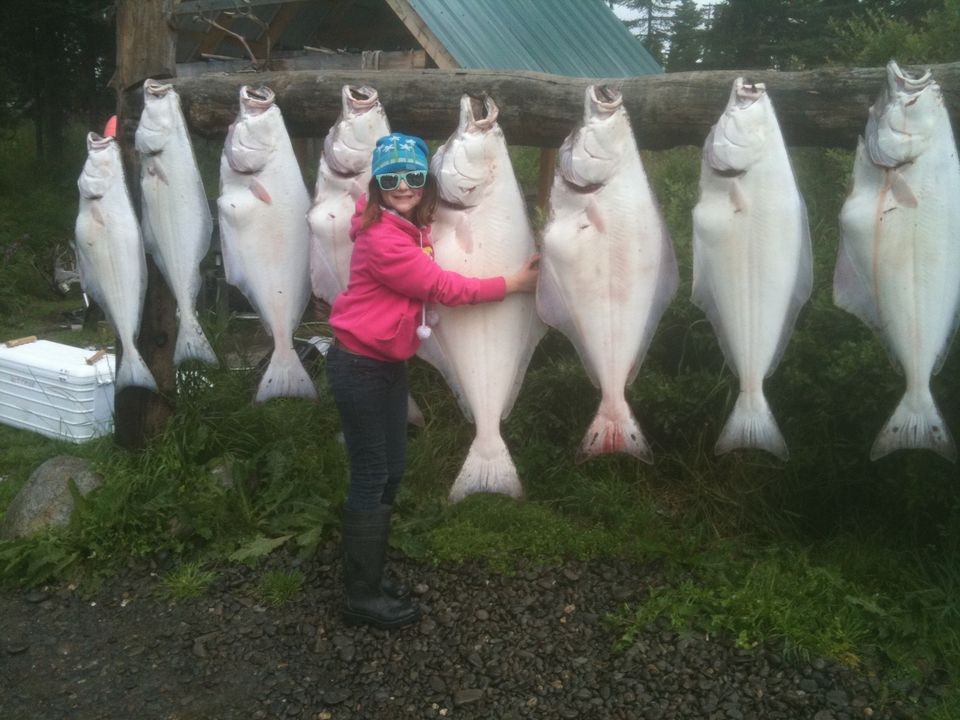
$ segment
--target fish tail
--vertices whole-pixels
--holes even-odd
[[[275,346],[271,358],[259,385],[255,401],[260,403],[276,397],[297,397],[314,400],[317,396],[316,389],[310,376],[307,372],[295,351],[291,348],[282,348]]]
[[[514,498],[522,498],[523,492],[517,471],[509,452],[502,438],[498,436],[483,442],[477,439],[472,443],[465,461],[449,493],[449,501],[455,504],[470,494],[482,492],[501,493]]]
[[[876,460],[894,451],[901,449],[930,449],[952,462],[956,462],[957,452],[953,438],[928,389],[921,393],[906,393],[878,435],[871,449],[870,458]]]
[[[762,392],[741,392],[715,446],[715,454],[720,455],[735,449],[748,448],[762,449],[785,461],[788,457],[787,445]]]
[[[181,314],[174,355],[174,365],[180,365],[184,360],[194,359],[209,365],[218,365],[217,357],[204,332],[198,320],[190,313]]]
[[[152,374],[141,355],[134,345],[130,342],[129,347],[123,346],[123,353],[116,376],[115,387],[117,391],[129,386],[142,387],[157,392],[158,390],[156,382]]]
[[[633,456],[644,462],[652,463],[652,455],[646,440],[632,412],[624,399],[609,400],[604,397],[593,420],[586,433],[576,456],[576,462],[580,463],[602,454],[622,452]]]
[[[426,425],[424,414],[416,402],[412,395],[408,395],[407,406],[407,423],[422,428]]]

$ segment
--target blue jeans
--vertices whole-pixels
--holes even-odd
[[[392,505],[404,473],[406,461],[407,403],[408,391],[407,367],[405,362],[386,362],[351,353],[337,346],[328,349],[326,360],[327,379],[340,415],[350,468],[350,479],[346,508],[358,512],[369,512],[379,509],[383,504]]]

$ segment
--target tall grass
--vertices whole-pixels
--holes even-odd
[[[716,458],[713,446],[738,387],[701,312],[690,303],[691,211],[696,201],[699,152],[691,147],[643,156],[676,246],[682,281],[628,398],[653,446],[656,464],[648,466],[625,457],[602,457],[578,466],[572,459],[599,400],[567,339],[551,330],[537,349],[513,412],[502,426],[525,486],[525,502],[481,494],[452,507],[444,499],[474,434],[436,371],[417,359],[411,361],[412,392],[428,418],[426,429],[410,431],[408,479],[397,498],[395,544],[407,553],[431,561],[481,560],[506,572],[522,563],[611,556],[663,561],[670,582],[614,619],[627,639],[656,617],[729,635],[743,646],[772,643],[794,657],[825,655],[850,664],[928,676],[936,669],[960,685],[960,507],[955,467],[928,452],[898,453],[873,464],[867,457],[872,438],[895,405],[903,385],[877,341],[857,320],[831,305],[831,276],[838,240],[837,216],[849,183],[850,152],[794,149],[795,170],[810,213],[815,257],[815,285],[781,365],[767,382],[768,396],[792,452],[787,463],[750,450]],[[106,482],[82,503],[69,527],[32,540],[0,543],[0,580],[23,585],[63,576],[108,573],[120,562],[164,554],[191,568],[232,561],[250,561],[281,548],[307,554],[335,533],[347,476],[336,414],[318,367],[319,402],[275,401],[258,407],[250,403],[258,377],[250,370],[201,369],[184,377],[173,422],[143,453],[127,455],[105,439],[76,448],[0,426],[0,511],[40,461],[62,451],[91,457]],[[40,195],[57,210],[41,221],[26,211],[0,210],[4,243],[23,228],[52,227],[43,235],[68,235],[75,207],[73,195],[38,177]],[[952,353],[933,387],[948,424],[960,433],[960,352]],[[514,149],[513,158],[529,196],[536,186],[536,150]],[[214,338],[220,352],[235,350],[236,320]],[[30,323],[30,303],[8,307],[5,322]],[[171,577],[171,587],[192,586],[194,572]],[[960,697],[945,698],[942,718],[960,708]],[[0,168],[0,187],[11,190],[13,170]],[[0,157],[20,152],[4,144]]]

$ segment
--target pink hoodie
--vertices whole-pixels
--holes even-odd
[[[348,288],[334,300],[330,315],[330,323],[338,340],[351,352],[385,361],[405,360],[415,355],[420,343],[416,331],[424,302],[432,302],[450,306],[503,300],[507,286],[504,277],[470,278],[441,268],[433,261],[433,249],[429,236],[429,227],[421,228],[391,211],[383,210],[379,221],[364,230],[360,229],[366,195],[358,200],[351,224],[351,237],[355,242],[351,258]]]

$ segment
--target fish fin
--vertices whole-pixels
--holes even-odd
[[[914,193],[909,184],[902,174],[896,169],[892,169],[888,171],[888,178],[892,194],[897,204],[903,207],[914,208],[918,207],[918,201]]]
[[[653,463],[652,456],[647,442],[624,397],[619,397],[616,401],[603,399],[597,412],[583,439],[575,459],[578,464],[598,455],[621,452],[631,455],[646,463]]]
[[[218,365],[218,360],[215,353],[194,313],[188,312],[181,313],[174,354],[174,364],[179,365],[186,360],[197,360],[209,365]]]
[[[693,255],[693,277],[691,297],[691,301],[703,311],[711,325],[726,363],[731,368],[737,368],[734,356],[728,343],[724,324],[716,302],[710,274],[703,269],[705,253],[697,249],[702,241],[695,225],[693,239],[694,248]]]
[[[91,204],[91,215],[96,223],[102,226],[106,226],[106,222],[101,210],[98,204]]]
[[[475,438],[469,449],[467,457],[448,495],[450,502],[455,503],[474,493],[501,493],[517,499],[523,497],[523,491],[516,468],[502,437],[497,435],[495,439],[485,441]]]
[[[265,372],[258,387],[255,402],[260,403],[276,397],[298,397],[308,399],[316,399],[317,393],[313,382],[292,346],[282,347],[275,343],[275,347]]]
[[[544,255],[541,259],[539,277],[536,290],[536,303],[537,313],[543,322],[559,331],[572,342],[577,352],[589,378],[594,387],[599,387],[598,376],[589,360],[589,356],[585,348],[581,346],[579,333],[562,284],[548,255]]]
[[[443,330],[435,328],[430,337],[422,341],[416,354],[437,369],[444,378],[451,390],[464,416],[469,422],[473,423],[474,419],[458,376],[453,365],[449,360],[443,345],[438,337]]]
[[[224,276],[227,283],[238,288],[246,295],[247,283],[246,276],[239,252],[235,252],[234,245],[238,243],[237,237],[238,233],[234,225],[221,213],[220,218],[220,249],[224,272]]]
[[[756,393],[746,393],[740,392],[733,410],[726,422],[715,447],[715,454],[720,455],[736,449],[753,448],[767,451],[784,461],[788,459],[788,450],[781,432],[762,392]]]
[[[936,405],[928,388],[920,397],[904,395],[894,412],[879,433],[871,449],[870,460],[876,460],[892,452],[902,449],[929,449],[952,462],[956,462],[957,452],[953,438]]]
[[[358,200],[360,196],[367,192],[369,181],[365,182],[360,182],[359,178],[362,176],[358,176],[353,179],[351,186],[348,192],[350,196],[354,201]]]
[[[152,158],[147,166],[147,171],[158,178],[162,182],[168,186],[170,184],[162,163],[159,158]]]
[[[730,184],[729,197],[736,213],[743,212],[748,209],[748,200],[743,192],[741,184],[738,178],[734,178]]]
[[[936,359],[932,371],[933,376],[938,374],[942,368],[958,330],[960,326],[960,303],[954,311],[952,329],[946,334],[946,339],[941,350]]]
[[[711,325],[727,365],[736,369],[736,363],[727,340],[727,335],[717,303],[712,274],[709,270],[709,253],[706,249],[719,242],[723,242],[723,235],[712,230],[719,224],[715,222],[718,211],[715,203],[706,204],[701,200],[693,209],[693,235],[692,239],[693,263],[691,301],[703,311]]]
[[[407,404],[407,423],[421,428],[425,427],[425,419],[422,411],[412,395],[408,395]]]
[[[813,282],[813,265],[812,248],[807,211],[802,197],[797,193],[800,208],[801,236],[797,261],[797,274],[789,305],[786,312],[777,345],[766,374],[768,378],[779,365],[794,330],[799,313],[812,294]]]
[[[332,305],[337,296],[345,289],[340,277],[336,265],[324,250],[318,233],[314,228],[314,220],[312,211],[307,215],[311,226],[311,235],[309,247],[309,262],[311,286],[313,294]]]
[[[526,374],[527,367],[538,344],[548,330],[532,307],[528,317],[529,321],[522,336],[519,340],[520,353],[518,353],[516,370],[510,390],[506,398],[501,415],[501,419],[506,419],[512,410]],[[521,295],[515,298],[514,302],[530,302],[530,297]]]
[[[255,179],[251,179],[249,186],[250,190],[255,197],[266,204],[272,204],[272,197],[262,183]]]
[[[591,197],[586,206],[584,211],[588,220],[596,229],[598,233],[605,233],[605,224],[602,212],[594,197]]]
[[[650,344],[665,311],[675,296],[679,285],[679,270],[674,248],[666,225],[661,216],[661,251],[660,255],[661,271],[658,277],[656,289],[650,303],[650,310],[647,317],[647,323],[638,347],[638,351],[627,378],[628,385],[636,379]]]
[[[115,389],[119,391],[126,387],[134,386],[148,389],[154,392],[158,391],[156,381],[140,353],[133,343],[127,343],[122,346],[123,353],[116,376]]]
[[[841,240],[834,272],[833,285],[833,301],[836,306],[854,315],[877,333],[880,328],[880,318],[874,294],[871,290],[871,281],[851,256],[852,250],[845,240]]]

